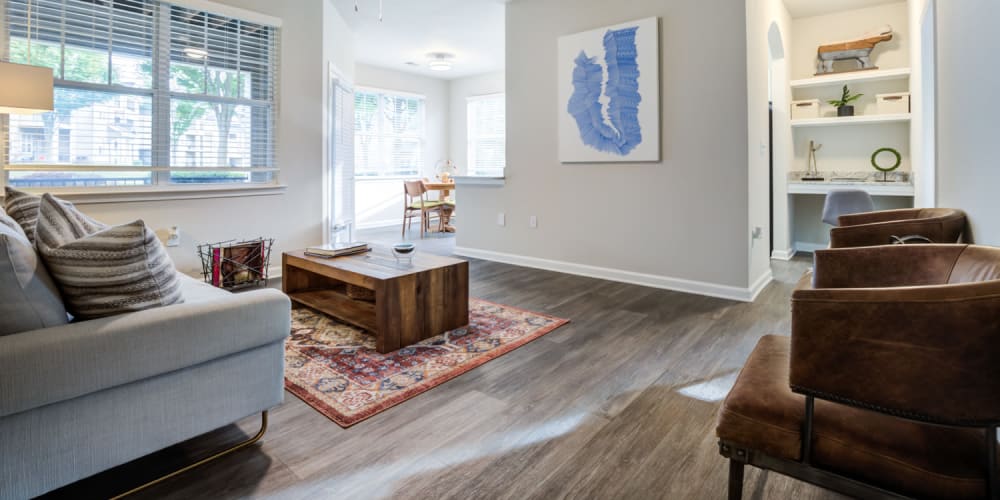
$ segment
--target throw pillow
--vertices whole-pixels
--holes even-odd
[[[27,237],[20,225],[2,209],[0,209],[0,225],[6,226],[6,227],[11,229],[14,233],[27,239]]]
[[[17,223],[9,224],[4,219],[14,222],[0,211],[0,319],[0,336],[65,324],[68,320],[67,313],[57,288],[39,256]]]
[[[20,226],[30,242],[35,244],[35,228],[39,210],[40,197],[5,186],[5,193],[4,206],[6,213],[16,221]],[[70,203],[56,198],[59,203],[70,205]]]
[[[140,220],[119,226],[105,227],[80,213],[71,205],[65,205],[47,193],[41,199],[37,227],[36,246],[60,288],[69,313],[80,319],[90,319],[143,310],[183,302],[180,282],[173,264],[154,232]]]

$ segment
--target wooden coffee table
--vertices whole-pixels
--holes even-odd
[[[305,255],[302,250],[282,254],[282,288],[295,304],[309,307],[374,333],[378,352],[386,353],[469,324],[468,276],[468,262],[458,259],[416,252],[411,263],[397,262],[388,249],[376,247],[373,251],[365,254],[327,259]],[[347,284],[374,291],[374,301],[358,300],[347,296]]]

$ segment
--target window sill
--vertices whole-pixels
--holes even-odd
[[[50,193],[55,196],[81,205],[92,204],[137,202],[169,200],[180,200],[283,195],[288,186],[279,184],[262,184],[264,185],[187,186],[160,188],[162,187],[138,187],[80,188],[53,188],[49,189],[27,188],[23,191],[35,194]]]
[[[491,186],[505,186],[506,177],[504,176],[497,177],[477,176],[455,176],[454,178],[456,185],[468,185]]]

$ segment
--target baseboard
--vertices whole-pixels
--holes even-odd
[[[771,280],[770,272],[758,279],[753,288],[744,288],[622,270],[526,256],[457,246],[454,251],[456,255],[504,263],[514,265],[626,283],[743,302],[752,302],[756,296]]]
[[[750,286],[750,298],[748,302],[754,302],[760,294],[773,280],[773,273],[771,269],[769,269],[764,273]]]
[[[792,259],[796,253],[796,249],[794,247],[786,250],[773,250],[772,252],[771,259],[775,260],[788,261]]]
[[[814,253],[816,250],[820,250],[829,248],[828,244],[813,243],[805,242],[795,242],[794,247],[796,252]]]

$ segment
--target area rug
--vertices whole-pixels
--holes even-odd
[[[477,299],[470,299],[470,323],[468,327],[454,330],[387,354],[376,352],[374,336],[309,309],[292,310],[292,334],[286,345],[286,361],[285,382],[286,389],[341,426],[346,428],[439,385],[544,335],[567,323],[567,320]]]

